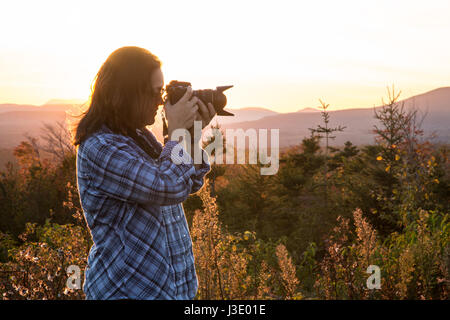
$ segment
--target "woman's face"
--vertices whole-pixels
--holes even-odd
[[[147,125],[152,125],[155,121],[155,117],[157,113],[158,109],[159,106],[163,104],[163,102],[161,98],[161,92],[163,88],[164,84],[164,78],[161,70],[160,68],[156,70],[152,74],[151,78],[151,82],[153,93],[155,97],[155,99],[152,104],[148,106],[148,111]]]

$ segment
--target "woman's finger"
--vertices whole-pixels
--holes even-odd
[[[190,106],[190,108],[198,104],[199,99],[196,97],[194,97],[185,104],[188,105],[189,108]]]
[[[196,112],[189,114],[189,115],[186,120],[187,126],[187,128],[191,127],[193,125],[196,118],[196,116],[198,112],[196,110]]]
[[[208,118],[209,120],[209,112],[208,108],[200,98],[197,103],[199,107],[199,111],[203,119],[207,120]]]
[[[191,114],[194,118],[196,116],[194,115],[198,112],[199,108],[197,104],[193,106],[191,110]]]
[[[192,87],[188,87],[186,90],[186,91],[182,97],[179,101],[181,103],[185,103],[190,100],[191,97],[193,93]]]
[[[212,103],[208,103],[209,117],[209,119],[211,119],[215,116],[216,112],[214,107]]]

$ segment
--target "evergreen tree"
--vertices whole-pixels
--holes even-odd
[[[324,203],[327,208],[328,206],[328,161],[329,143],[329,139],[334,139],[337,137],[332,135],[335,132],[342,132],[346,127],[339,126],[334,128],[329,127],[329,120],[330,116],[327,110],[330,104],[327,104],[321,100],[319,100],[321,104],[322,111],[321,113],[324,124],[324,126],[318,124],[316,128],[309,128],[312,134],[318,133],[318,137],[321,138],[325,137],[326,144],[325,151],[325,155],[324,178],[324,184],[325,188],[324,197],[325,202]],[[321,135],[324,134],[325,136]]]

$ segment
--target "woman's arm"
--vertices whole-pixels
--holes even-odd
[[[194,167],[192,159],[186,162],[173,161],[172,149],[176,146],[180,153],[187,152],[174,141],[170,141],[164,146],[159,159],[159,164],[155,165],[133,154],[131,147],[126,143],[108,139],[102,136],[95,136],[85,142],[89,142],[78,149],[82,153],[81,157],[85,158],[88,162],[90,185],[100,191],[119,200],[146,204],[151,203],[161,205],[169,205],[183,202],[190,194],[201,188],[204,175],[210,170],[207,162],[202,169],[198,170]]]

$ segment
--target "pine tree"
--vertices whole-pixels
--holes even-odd
[[[337,137],[332,135],[335,132],[342,132],[346,127],[339,126],[334,128],[329,127],[329,120],[330,116],[328,110],[329,104],[327,104],[321,100],[319,100],[321,104],[322,111],[321,113],[324,124],[324,126],[319,124],[316,128],[309,128],[312,135],[318,133],[317,137],[321,138],[325,137],[326,144],[325,151],[325,157],[324,176],[325,194],[324,192],[325,200],[325,206],[328,207],[328,151],[330,150],[329,143],[329,139],[334,139]]]

